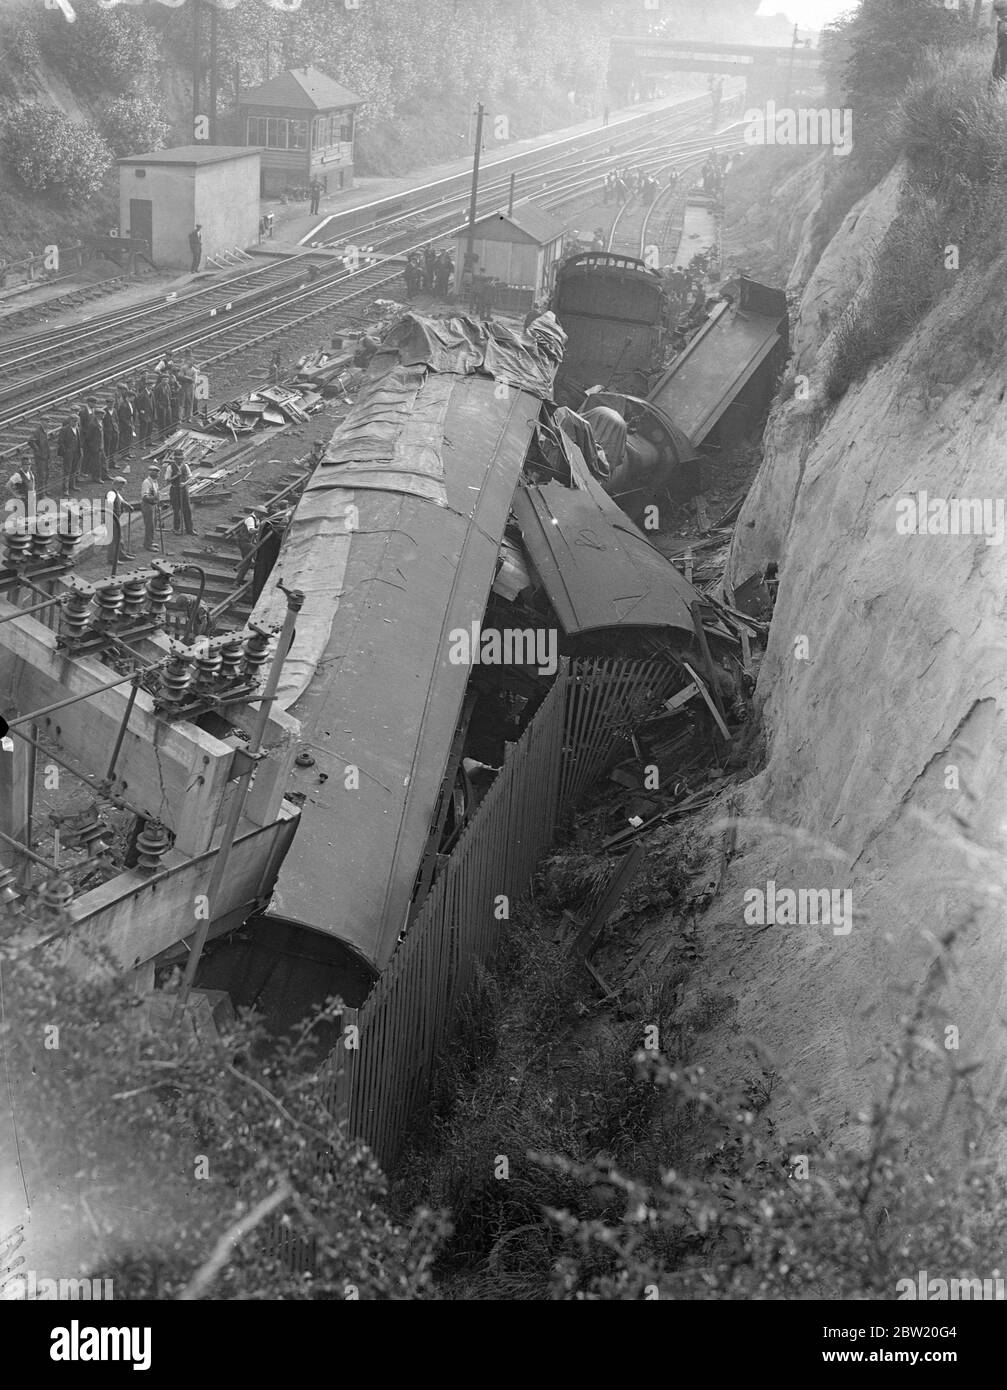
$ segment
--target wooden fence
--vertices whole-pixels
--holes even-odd
[[[448,1037],[457,1008],[473,984],[478,967],[492,961],[503,925],[528,890],[537,865],[553,841],[556,825],[630,738],[640,715],[669,694],[676,676],[663,662],[612,660],[564,663],[555,682],[471,820],[387,968],[360,1010],[344,1012],[344,1025],[357,1025],[356,1048],[337,1047],[328,1060],[330,1108],[345,1121],[349,1133],[365,1140],[387,1170],[398,1157],[412,1116],[431,1094],[437,1058]]]

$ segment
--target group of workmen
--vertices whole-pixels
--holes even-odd
[[[154,553],[159,552],[158,535],[161,529],[160,508],[163,498],[162,488],[166,486],[172,511],[172,527],[174,534],[198,535],[193,526],[190,495],[192,471],[180,448],[169,452],[163,469],[157,464],[150,464],[141,485],[139,505],[144,531],[142,549]],[[112,521],[107,557],[114,573],[119,561],[131,561],[135,558],[124,544],[121,519],[124,513],[134,513],[136,505],[127,501],[120,490],[128,482],[124,476],[115,476],[107,479],[112,485],[105,497],[107,513]]]
[[[55,442],[55,455],[61,468],[63,494],[78,492],[78,479],[96,483],[110,480],[110,469],[131,454],[134,441],[146,448],[155,432],[164,435],[193,419],[197,373],[190,351],[185,350],[177,364],[169,350],[158,363],[151,378],[142,367],[133,377],[117,384],[103,403],[93,396],[67,414]],[[27,446],[37,488],[45,494],[51,486],[52,444],[45,429],[40,423]]]
[[[37,424],[6,484],[6,496],[19,500],[27,513],[33,512],[39,498],[48,496],[60,483],[65,498],[80,491],[78,484],[110,484],[105,500],[113,520],[113,537],[109,547],[110,563],[133,558],[123,543],[118,517],[135,509],[118,490],[126,486],[126,476],[120,471],[131,456],[134,443],[146,449],[156,433],[165,436],[193,418],[198,373],[189,350],[184,350],[176,363],[171,351],[165,352],[150,375],[145,368],[118,384],[101,400],[93,395],[71,409],[53,441],[42,423]],[[151,464],[141,487],[140,507],[144,523],[144,549],[158,550],[154,535],[163,484],[172,508],[174,533],[194,535],[189,494],[192,473],[180,450],[170,452],[163,470]]]
[[[418,250],[408,253],[404,273],[407,300],[411,299],[421,291],[444,300],[448,297],[454,272],[454,263],[450,253],[445,249],[438,251],[428,245],[422,253]]]
[[[163,500],[162,486],[167,488],[174,534],[195,536],[191,509],[190,490],[192,471],[184,456],[184,451],[176,448],[169,452],[163,470],[158,464],[150,464],[141,486],[139,506],[144,526],[143,548],[154,553],[160,550],[155,533],[160,530],[160,506]],[[123,539],[121,518],[125,514],[135,512],[136,506],[125,499],[121,490],[127,486],[127,476],[103,471],[96,480],[110,484],[104,498],[107,515],[112,525],[108,548],[108,560],[114,572],[119,561],[130,561],[134,559]],[[29,514],[33,512],[39,496],[44,496],[47,490],[48,458],[43,460],[41,476],[37,476],[32,462],[25,460],[6,482],[7,496],[18,500]],[[97,414],[88,402],[79,412],[86,441],[97,449],[101,426]],[[37,443],[37,431],[31,443]]]
[[[637,168],[625,168],[610,171],[606,177],[603,188],[603,201],[607,204],[614,201],[621,207],[633,197],[639,195],[644,206],[649,206],[654,202],[659,190],[658,180],[650,173]]]

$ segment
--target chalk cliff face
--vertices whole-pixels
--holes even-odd
[[[945,1054],[945,1023],[959,1029],[958,1064],[981,1063],[971,1080],[987,1102],[1001,1092],[1007,1068],[1007,942],[1004,905],[1007,817],[1007,544],[1004,535],[898,534],[897,501],[925,490],[932,499],[969,498],[995,505],[1006,495],[1007,423],[1001,374],[981,367],[958,380],[939,403],[918,385],[917,361],[940,352],[949,306],[939,304],[912,338],[824,415],[817,405],[830,328],[854,293],[869,293],[869,253],[898,207],[900,174],[896,169],[846,220],[807,283],[795,335],[796,368],[810,376],[810,399],[778,401],[768,425],[764,463],[738,522],[727,571],[735,586],[771,559],[779,562],[780,590],[757,692],[768,740],[766,769],[745,788],[737,855],[704,925],[711,982],[739,999],[738,1035],[759,1036],[821,1121],[842,1130],[872,1095],[911,992],[930,978],[946,1017],[931,1027],[934,1043]],[[745,893],[772,880],[781,888],[850,889],[853,927],[845,934],[823,925],[747,925],[743,918]],[[951,974],[933,971],[939,936],[957,925]],[[783,1102],[793,1132],[801,1128],[798,1105]],[[727,1054],[735,1044],[722,1037],[710,1050]]]

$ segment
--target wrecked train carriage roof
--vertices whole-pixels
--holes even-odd
[[[648,540],[591,475],[578,451],[571,449],[576,487],[571,489],[552,482],[545,485],[522,484],[514,499],[514,510],[527,551],[567,637],[604,629],[649,627],[694,633],[690,604],[702,601],[702,596]]]
[[[293,789],[304,795],[299,828],[278,876],[270,912],[342,938],[380,971],[388,962],[404,923],[464,697],[470,668],[449,662],[450,632],[481,620],[496,570],[498,551],[543,394],[552,386],[549,358],[506,334],[489,341],[481,325],[458,319],[431,321],[408,316],[391,329],[371,366],[358,401],[335,434],[292,519],[273,577],[306,594],[291,654],[285,664],[278,702],[302,724],[301,742],[315,760],[311,767],[295,770]],[[273,586],[256,609],[256,621],[279,621],[286,602]],[[519,388],[499,392],[499,379],[508,379]]]

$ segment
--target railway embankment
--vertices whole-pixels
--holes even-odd
[[[793,362],[766,429],[763,462],[739,517],[726,574],[734,586],[772,562],[779,567],[779,594],[755,696],[767,744],[765,769],[743,789],[735,860],[700,928],[710,989],[727,988],[737,1002],[736,1033],[710,1039],[716,1069],[731,1072],[741,1036],[758,1036],[794,1086],[778,1104],[795,1129],[809,1111],[834,1133],[863,1137],[860,1115],[876,1097],[915,1000],[927,999],[920,1041],[944,1063],[926,1138],[945,1149],[969,1127],[963,1102],[970,1091],[993,1113],[1005,1076],[1002,836],[1007,745],[1003,694],[1007,631],[1003,467],[1007,430],[1001,369],[1002,254],[985,221],[1002,197],[994,180],[972,189],[974,202],[964,223],[947,201],[973,142],[991,134],[972,128],[956,154],[913,147],[848,214],[808,277],[796,313]],[[753,928],[743,916],[747,893],[782,889],[842,891],[853,906],[846,930],[799,924]],[[954,1103],[944,1106],[946,1077],[959,1076]],[[902,295],[912,307],[899,318]]]

